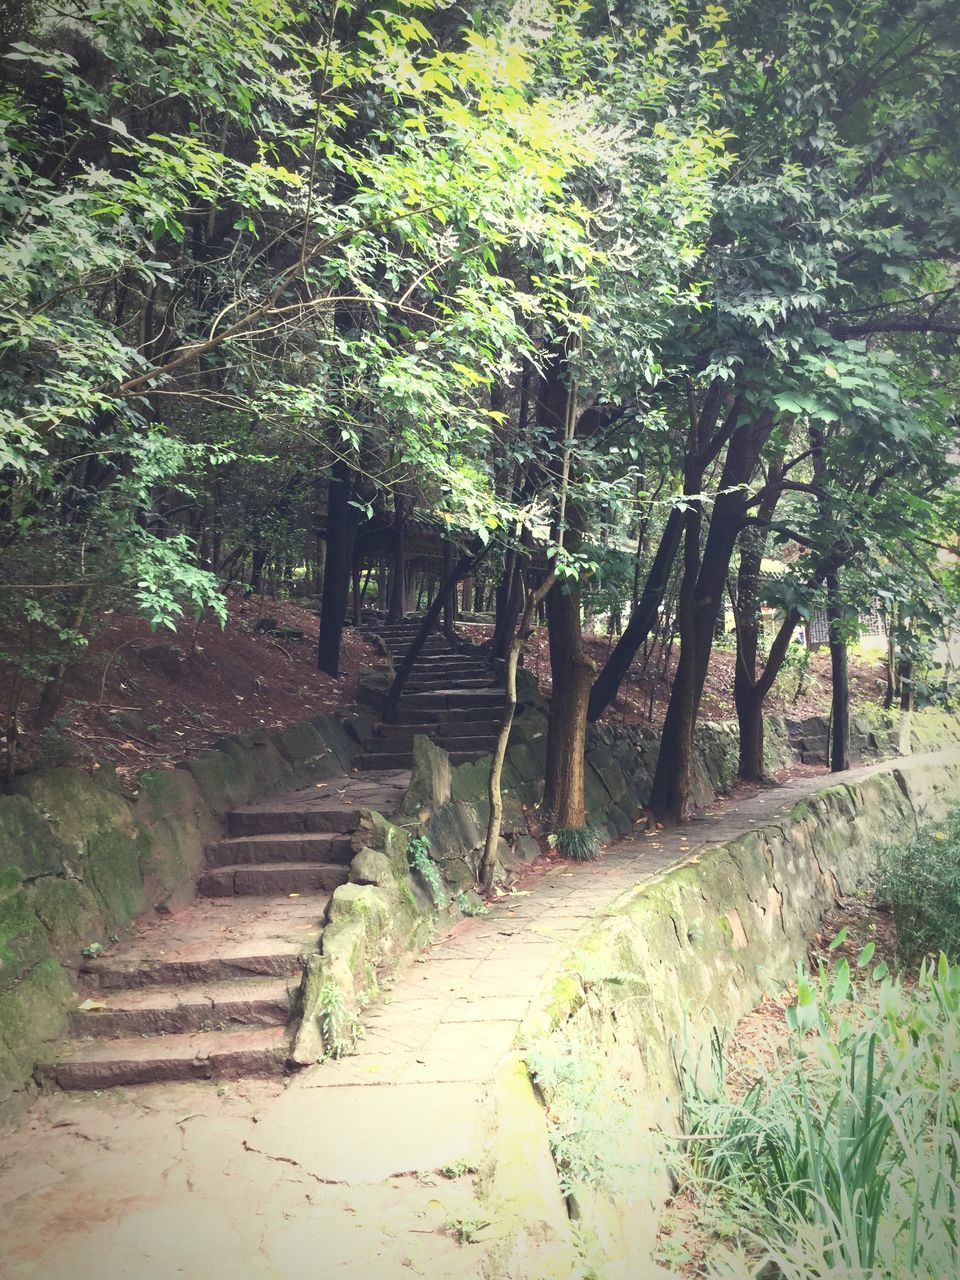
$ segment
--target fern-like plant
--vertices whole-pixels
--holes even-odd
[[[445,891],[439,871],[430,854],[429,840],[424,836],[415,836],[408,845],[407,854],[409,866],[419,874],[429,893],[435,910],[441,910],[448,906],[449,900]]]
[[[338,1058],[353,1052],[362,1032],[358,1018],[347,1009],[343,989],[334,982],[323,982],[318,999],[320,1024],[325,1049],[329,1058]]]
[[[591,823],[581,827],[559,827],[551,838],[551,843],[565,856],[577,861],[593,861],[599,858],[601,851],[601,834],[599,828]]]

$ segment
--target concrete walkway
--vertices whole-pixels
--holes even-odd
[[[479,1162],[491,1125],[484,1092],[492,1071],[515,1043],[534,998],[579,930],[625,892],[776,816],[813,791],[895,766],[894,761],[844,775],[804,778],[737,803],[723,802],[683,830],[625,839],[591,865],[558,864],[531,878],[528,890],[499,900],[487,916],[463,922],[399,974],[387,998],[366,1012],[367,1031],[356,1056],[311,1068],[287,1082],[249,1081],[148,1087],[102,1095],[46,1095],[0,1147],[0,1277],[45,1280],[248,1280],[327,1280],[328,1276],[373,1280],[442,1280],[481,1275],[486,1238],[471,1171]]]

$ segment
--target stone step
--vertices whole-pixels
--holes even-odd
[[[429,640],[426,644],[421,646],[420,653],[416,655],[416,662],[420,662],[420,658],[455,658],[460,657],[456,649],[452,649],[444,640]],[[396,667],[405,659],[412,643],[405,640],[398,644],[389,643],[385,646]]]
[[[497,689],[497,686],[490,684],[490,680],[425,680],[413,682],[403,691],[403,698],[411,698],[417,694],[460,694],[460,692],[473,692],[486,689]]]
[[[374,733],[376,738],[407,738],[419,734],[424,734],[432,739],[442,740],[451,736],[458,736],[466,733],[480,735],[498,735],[500,727],[500,719],[479,718],[470,720],[443,720],[432,722],[412,720],[408,722],[399,721],[376,726]],[[371,746],[368,741],[367,750]]]
[[[416,691],[405,695],[403,700],[408,708],[427,708],[454,709],[502,707],[505,695],[502,688],[494,686],[481,689]]]
[[[182,984],[239,981],[257,977],[292,977],[301,973],[308,948],[305,941],[302,951],[262,948],[252,949],[245,955],[199,957],[190,960],[156,958],[145,961],[106,960],[98,961],[96,966],[85,966],[81,971],[90,986],[101,991],[109,991]]]
[[[352,838],[348,835],[326,833],[308,834],[294,832],[282,834],[243,836],[222,840],[206,847],[206,861],[208,869],[232,865],[286,862],[316,862],[348,864],[353,858]]]
[[[435,731],[438,725],[471,724],[475,722],[489,720],[492,714],[502,714],[502,705],[488,705],[448,707],[442,701],[434,706],[425,706],[417,705],[407,706],[401,701],[395,714],[395,720],[391,723],[399,728],[413,723],[428,726],[425,732]]]
[[[438,738],[436,743],[449,752],[460,752],[475,751],[483,755],[491,752],[496,741],[496,735],[465,735]],[[408,750],[412,757],[413,744],[412,735],[408,742],[401,739],[370,739],[366,745],[364,754],[368,757],[379,755],[391,755]]]
[[[294,808],[290,806],[272,806],[268,803],[258,807],[232,811],[227,814],[227,828],[231,836],[290,834],[299,832],[318,833],[338,832],[345,833],[356,829],[359,822],[359,811],[354,807],[339,806]]]
[[[331,891],[348,880],[350,870],[342,864],[303,862],[281,862],[225,866],[208,870],[199,876],[197,894],[206,897],[221,897],[255,895],[262,896],[276,896],[282,894],[311,894]]]
[[[482,685],[492,685],[495,679],[488,670],[477,668],[465,670],[429,669],[413,670],[407,678],[404,689],[404,695],[417,685],[425,684],[436,685],[443,683],[453,687],[464,687],[475,681]]]
[[[214,1029],[224,1029],[227,1024],[254,1026],[286,1026],[290,1020],[298,984],[288,978],[266,978],[244,982],[235,981],[170,987],[155,986],[104,994],[106,1008],[97,1010],[74,1010],[69,1017],[71,1034],[78,1037],[89,1036],[97,1038],[122,1036],[179,1034]]]
[[[403,767],[410,768],[413,763],[413,755],[412,751],[387,755],[379,754],[369,756],[365,755],[360,756],[358,763],[362,770],[381,768],[385,758],[396,762],[395,767],[399,768]],[[451,765],[456,766],[474,761],[484,755],[490,754],[489,750],[481,751],[471,750],[467,751],[449,751]]]
[[[284,1026],[219,1032],[200,1032],[178,1035],[140,1037],[88,1042],[70,1046],[62,1057],[38,1068],[42,1082],[66,1089],[86,1090],[161,1082],[217,1079],[281,1074],[288,1055],[289,1035]]]
[[[426,672],[440,671],[444,672],[485,673],[489,670],[486,664],[469,659],[442,658],[432,658],[418,659],[411,670],[411,675]]]

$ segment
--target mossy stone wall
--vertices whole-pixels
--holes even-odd
[[[727,1030],[766,994],[774,994],[791,978],[825,909],[839,896],[851,894],[868,879],[879,847],[911,834],[920,822],[938,819],[960,800],[960,754],[955,749],[939,757],[905,758],[838,785],[828,785],[797,804],[790,812],[713,849],[657,881],[625,893],[581,934],[524,1027],[528,1064],[546,1105],[557,1120],[576,1110],[584,1149],[571,1151],[574,1166],[592,1168],[591,1178],[572,1177],[565,1188],[577,1219],[576,1235],[590,1273],[605,1280],[657,1273],[651,1261],[659,1210],[670,1190],[659,1134],[677,1132],[679,1093],[675,1061],[685,1055],[691,1066],[705,1061],[714,1032]],[[550,1083],[550,1064],[563,1064]],[[564,1165],[563,1143],[556,1152]]]
[[[0,1115],[15,1112],[29,1095],[33,1068],[46,1044],[65,1033],[67,1012],[74,1000],[76,971],[84,945],[105,942],[135,917],[152,908],[178,906],[192,898],[206,843],[220,834],[222,817],[228,810],[280,788],[292,787],[324,774],[332,777],[349,767],[364,728],[359,719],[323,715],[274,734],[240,735],[221,740],[215,749],[188,760],[176,769],[153,769],[140,775],[134,795],[125,794],[107,769],[93,775],[76,768],[57,768],[19,777],[0,799]]]

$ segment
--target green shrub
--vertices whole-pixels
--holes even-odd
[[[910,842],[885,848],[880,854],[875,882],[877,900],[892,910],[901,951],[908,960],[915,961],[926,955],[944,952],[951,961],[960,961],[960,809],[954,809],[941,824],[924,828]]]
[[[736,1098],[727,1091],[722,1051],[717,1051],[718,1078],[709,1089],[684,1072],[684,1120],[694,1184],[706,1209],[739,1227],[739,1247],[717,1245],[709,1274],[719,1277],[763,1276],[786,1280],[895,1280],[909,1276],[932,1280],[960,1273],[957,1224],[960,1115],[960,969],[941,956],[939,963],[922,967],[917,987],[906,990],[879,965],[853,982],[847,961],[813,979],[800,973],[796,1004],[788,1011],[789,1045],[780,1064]],[[869,967],[873,944],[860,953],[860,969]]]
[[[581,827],[559,827],[548,840],[565,856],[577,861],[592,861],[599,858],[601,850],[601,833],[595,825],[588,825]]]

